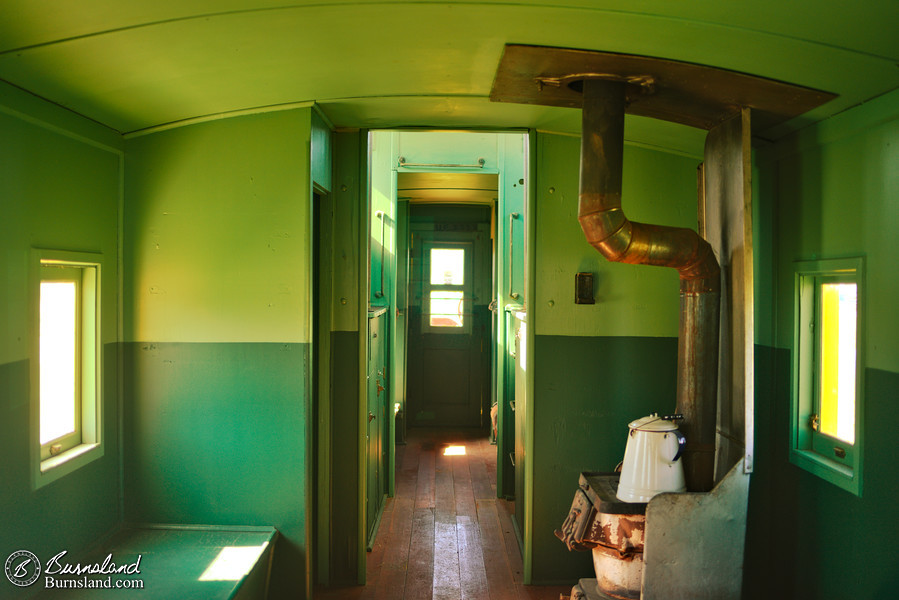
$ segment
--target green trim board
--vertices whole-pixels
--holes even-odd
[[[538,169],[538,158],[541,154],[541,149],[537,147],[538,135],[532,131],[529,137],[528,169],[532,176],[529,181],[528,193],[525,201],[526,229],[524,258],[525,270],[525,291],[523,300],[525,316],[531,311],[526,332],[527,349],[535,349],[535,341],[540,319],[534,310],[537,286],[537,222],[538,218],[536,189],[543,184],[544,176]],[[529,459],[525,465],[524,498],[519,500],[524,502],[524,523],[522,556],[523,562],[523,583],[528,584],[533,583],[533,512],[535,476],[534,461]],[[525,385],[526,405],[533,406],[535,383],[534,369],[536,352],[532,351],[525,356]],[[534,439],[535,419],[533,410],[528,410],[523,417],[525,433],[525,456],[534,457],[535,444]]]
[[[368,365],[369,361],[368,342],[368,324],[371,272],[371,261],[370,246],[372,226],[371,191],[371,174],[370,131],[360,131],[360,143],[356,148],[359,186],[358,199],[355,209],[360,223],[356,248],[356,254],[359,258],[357,289],[358,290],[356,310],[360,338],[358,348],[358,381],[357,404],[355,408],[358,461],[358,485],[356,490],[357,500],[357,546],[348,548],[348,553],[355,553],[356,563],[357,584],[364,585],[367,577],[365,540],[367,539],[366,524],[366,496],[368,487],[367,474],[367,438],[361,433],[367,430],[368,418]],[[367,343],[362,343],[363,336]]]

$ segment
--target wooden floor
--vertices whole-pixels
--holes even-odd
[[[396,497],[387,499],[373,549],[367,556],[367,585],[336,589],[316,589],[315,599],[340,600],[431,599],[438,600],[558,600],[561,594],[569,595],[571,587],[523,586],[522,581],[522,559],[512,522],[514,503],[496,498],[496,448],[481,434],[416,429],[409,432],[406,445],[397,445]],[[443,453],[449,445],[463,445],[465,455],[448,456]]]

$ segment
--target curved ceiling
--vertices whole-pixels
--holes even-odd
[[[277,109],[315,101],[336,127],[392,127],[396,126],[530,128],[576,133],[580,129],[577,109],[490,103],[489,95],[504,44],[526,44],[644,55],[713,66],[836,93],[838,97],[803,117],[766,133],[771,139],[899,87],[899,1],[879,0],[851,3],[840,0],[758,0],[748,3],[701,0],[674,2],[667,0],[575,0],[393,1],[389,2],[241,0],[84,0],[62,4],[51,0],[5,0],[0,28],[0,79],[126,134],[209,116],[263,108]],[[629,117],[629,138],[671,146],[693,135],[682,126],[662,125]]]

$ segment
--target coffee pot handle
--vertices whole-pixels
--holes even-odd
[[[686,440],[684,436],[678,429],[673,429],[670,433],[674,434],[677,438],[678,443],[678,447],[677,451],[675,455],[671,460],[672,463],[676,462],[680,458],[682,454],[686,444]]]

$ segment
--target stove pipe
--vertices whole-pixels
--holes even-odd
[[[688,491],[709,491],[714,483],[714,459],[717,409],[717,385],[720,295],[720,269],[711,246],[694,231],[690,229],[639,223],[628,220],[621,208],[622,172],[626,86],[625,82],[586,78],[583,82],[583,102],[578,219],[589,243],[610,261],[671,267],[680,273],[680,323],[678,345],[677,412],[685,416],[680,428],[688,442],[682,455]]]

